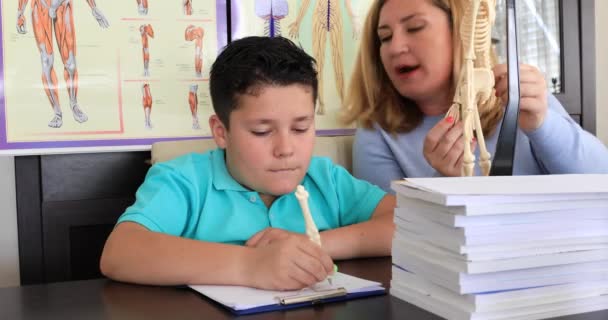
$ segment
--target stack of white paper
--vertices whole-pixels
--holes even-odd
[[[392,246],[393,266],[390,294],[449,319],[538,319],[608,309],[608,175],[547,175],[541,176],[434,178],[407,179],[391,183],[398,199],[395,214],[396,230]]]

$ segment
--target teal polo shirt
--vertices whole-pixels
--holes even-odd
[[[118,223],[129,221],[138,223],[152,231],[204,241],[242,245],[256,233],[268,227],[278,228],[299,233],[305,233],[305,225],[300,206],[293,192],[278,197],[268,209],[257,192],[250,190],[235,181],[226,168],[223,149],[216,149],[203,153],[192,153],[167,162],[159,163],[151,167],[144,182],[137,191],[135,203],[126,210],[119,219]],[[385,194],[383,190],[365,181],[356,179],[345,169],[332,163],[328,158],[313,157],[302,184],[309,193],[309,207],[315,223],[320,231],[337,228],[369,220],[376,207]]]

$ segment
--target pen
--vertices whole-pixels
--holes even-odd
[[[333,269],[333,270],[334,275],[337,271],[338,273],[338,268],[336,264],[334,264]],[[328,281],[330,285],[334,285],[332,283],[332,277],[331,275],[328,277]]]
[[[315,223],[310,212],[308,204],[309,193],[302,185],[298,185],[296,189],[295,195],[300,205],[305,222],[306,233],[310,240],[314,242],[321,247],[322,246],[321,241],[320,235]],[[328,283],[332,286],[332,281],[331,276],[328,276]],[[334,273],[337,272],[337,267],[334,263]]]

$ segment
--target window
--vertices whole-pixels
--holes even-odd
[[[540,69],[545,75],[548,88],[551,93],[562,93],[561,54],[559,0],[516,0],[516,11],[518,34],[518,47],[520,63],[530,64]],[[501,63],[506,62],[506,7],[505,0],[497,0],[496,20],[493,32],[493,40]]]

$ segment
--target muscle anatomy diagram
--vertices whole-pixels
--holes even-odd
[[[195,57],[194,61],[195,71],[197,77],[202,77],[203,60],[202,53],[202,48],[204,33],[204,29],[200,27],[197,27],[193,25],[189,25],[185,31],[185,40],[190,41],[194,41],[195,45]]]
[[[42,80],[44,89],[53,109],[54,115],[52,120],[48,123],[49,127],[58,128],[63,125],[62,114],[58,94],[58,82],[54,68],[53,33],[55,38],[64,67],[64,76],[69,96],[70,104],[74,118],[77,122],[82,123],[89,119],[77,103],[78,79],[78,74],[76,62],[76,40],[73,16],[72,0],[32,0],[31,7],[32,24],[37,47],[40,53],[42,66]],[[28,0],[18,0],[17,27],[18,33],[23,34],[27,33],[26,20],[24,13]],[[92,14],[102,28],[107,28],[109,24],[106,18],[97,7],[94,0],[86,0],[92,10]]]
[[[137,0],[138,8],[138,13],[141,15],[147,15],[148,11],[148,0]]]
[[[192,0],[183,0],[183,6],[184,14],[187,15],[192,15]]]
[[[316,2],[312,16],[312,45],[313,55],[317,62],[319,73],[319,91],[318,93],[319,105],[317,113],[321,115],[325,113],[324,99],[323,72],[327,38],[329,34],[330,47],[336,86],[340,100],[343,101],[344,95],[344,77],[343,57],[344,53],[342,31],[343,33],[343,25],[340,0],[316,0]],[[297,39],[299,36],[301,22],[310,4],[311,0],[303,0],[300,7],[295,21],[289,25],[289,33],[290,37]],[[344,0],[346,8],[350,17],[353,31],[353,37],[357,35],[359,22],[353,11],[350,0]]]
[[[198,98],[197,94],[198,86],[197,84],[192,84],[190,86],[188,98],[189,105],[192,117],[192,128],[196,130],[200,129],[200,126],[198,117],[197,112],[198,114]]]
[[[142,102],[144,110],[145,118],[145,128],[147,129],[151,129],[152,127],[150,116],[151,116],[152,102],[152,97],[150,89],[150,85],[148,83],[144,83],[142,86]]]
[[[144,76],[149,76],[149,62],[150,58],[149,49],[149,38],[154,38],[154,31],[150,23],[145,25],[141,25],[139,29],[140,31],[142,44],[142,48],[144,68]]]
[[[286,0],[255,0],[255,14],[259,17],[265,21],[264,30],[264,35],[270,37],[281,36],[281,31],[280,20],[286,17],[289,13],[289,9],[288,4]]]

